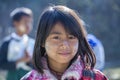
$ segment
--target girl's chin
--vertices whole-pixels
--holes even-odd
[[[66,64],[70,62],[71,60],[66,59],[68,60],[65,59],[61,59],[63,60],[58,59],[56,62],[63,64]]]

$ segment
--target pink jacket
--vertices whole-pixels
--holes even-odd
[[[85,70],[83,66],[82,67],[83,64],[81,60],[80,59],[79,57],[75,62],[73,62],[71,66],[64,72],[61,78],[61,80],[108,80],[103,73],[102,73],[98,70],[93,69],[95,70]],[[43,68],[44,73],[42,74],[39,73],[35,70],[33,70],[31,71],[21,78],[21,80],[59,80],[56,78],[57,77],[53,75],[46,64],[47,64],[45,57],[43,60],[44,66],[44,70]]]

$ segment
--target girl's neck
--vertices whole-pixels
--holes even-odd
[[[64,73],[64,72],[67,68],[69,65],[69,63],[59,63],[51,59],[48,59],[49,68],[53,71],[57,72],[58,73]]]

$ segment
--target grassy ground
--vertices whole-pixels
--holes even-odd
[[[105,70],[104,72],[109,79],[112,80],[120,80],[120,67],[116,67],[118,68],[110,68]]]
[[[0,70],[0,80],[6,80],[5,77],[7,73],[7,71],[4,71]]]

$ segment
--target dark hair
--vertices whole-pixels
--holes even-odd
[[[16,21],[20,21],[23,16],[33,17],[32,16],[32,12],[29,8],[21,7],[19,8],[17,8],[10,13],[10,16],[12,20],[12,22]]]
[[[36,38],[35,44],[33,57],[33,61],[34,65],[38,72],[43,73],[43,65],[41,61],[41,60],[45,53],[45,49],[46,48],[42,47],[45,43],[47,37],[48,37],[51,30],[57,22],[59,22],[63,24],[66,31],[78,38],[79,42],[79,46],[78,51],[74,58],[75,60],[77,56],[80,55],[85,65],[88,64],[93,68],[95,64],[96,61],[95,56],[91,48],[90,47],[86,38],[86,33],[81,21],[81,20],[78,16],[73,10],[68,8],[64,6],[62,6],[58,5],[60,6],[55,6],[49,7],[43,11],[42,15],[40,17]]]

